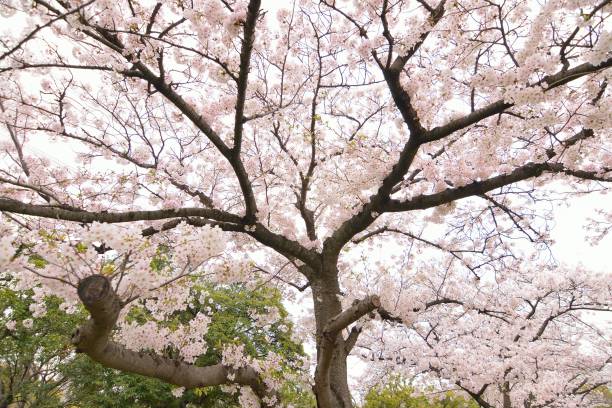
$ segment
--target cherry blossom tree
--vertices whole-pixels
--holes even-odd
[[[203,367],[193,363],[208,347],[202,339],[211,318],[203,311],[187,325],[165,325],[168,316],[189,306],[192,285],[199,280],[280,286],[288,301],[313,310],[297,327],[316,346],[311,383],[319,408],[354,406],[348,378],[357,357],[369,362],[363,385],[390,373],[413,376],[419,384],[464,392],[484,408],[592,406],[592,392],[612,379],[610,333],[586,314],[610,311],[611,285],[604,274],[558,264],[551,251],[554,202],[574,195],[607,191],[611,177],[609,68],[612,64],[609,0],[451,0],[403,0],[262,2],[258,0],[179,0],[168,2],[125,0],[1,0],[3,26],[0,47],[2,146],[0,189],[2,274],[18,278],[18,289],[34,288],[40,301],[33,313],[44,315],[43,298],[47,293],[63,297],[66,311],[82,302],[91,316],[71,337],[76,350],[109,367],[157,378],[184,388],[223,385],[238,392],[243,406],[278,406],[281,359],[273,353],[262,359],[246,358],[241,345],[227,345],[221,364]],[[145,307],[154,319],[144,325],[126,319],[131,310]],[[275,311],[256,317],[264,326],[275,319]],[[602,220],[593,239],[602,239],[609,228]]]

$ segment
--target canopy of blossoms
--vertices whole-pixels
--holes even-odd
[[[319,408],[354,406],[348,375],[354,357],[370,363],[359,384],[375,383],[391,372],[411,377],[424,388],[453,389],[470,396],[483,408],[595,406],[597,389],[610,383],[612,350],[609,330],[587,315],[610,311],[610,275],[558,264],[551,253],[554,204],[575,194],[606,193],[612,180],[610,75],[612,40],[609,0],[551,0],[539,2],[515,0],[419,0],[317,1],[203,0],[158,2],[145,0],[0,0],[3,31],[0,37],[0,272],[21,289],[34,289],[36,316],[43,316],[45,295],[61,296],[67,311],[82,303],[92,315],[71,337],[76,349],[107,366],[166,380],[181,389],[212,385],[234,386],[244,406],[280,406],[279,358],[246,359],[239,345],[227,346],[220,364],[201,368],[193,363],[207,348],[202,339],[211,315],[203,310],[187,325],[168,324],[172,315],[195,301],[191,287],[201,281],[278,286],[301,313],[297,333],[314,348],[311,383]],[[609,214],[595,214],[589,240],[602,240],[611,227]],[[137,309],[146,310],[152,318],[141,324],[128,317]],[[181,351],[174,359],[163,355],[168,347]],[[263,326],[275,318],[256,316]]]

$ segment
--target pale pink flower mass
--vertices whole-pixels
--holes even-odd
[[[557,204],[578,196],[604,194],[610,189],[612,108],[610,89],[612,59],[611,6],[607,0],[402,0],[261,2],[257,0],[138,1],[0,1],[3,26],[20,28],[3,32],[0,47],[0,274],[16,289],[33,289],[32,319],[44,318],[46,295],[60,296],[65,311],[84,303],[98,327],[96,341],[111,343],[122,352],[102,358],[96,352],[112,350],[85,337],[72,339],[81,351],[114,367],[172,381],[177,399],[186,389],[220,383],[246,407],[279,407],[283,362],[278,354],[249,357],[240,341],[224,346],[221,361],[206,370],[193,364],[209,347],[204,340],[216,306],[206,304],[188,324],[168,324],[169,319],[195,302],[194,287],[203,283],[278,288],[296,323],[293,334],[313,355],[300,380],[314,390],[319,408],[352,407],[354,399],[392,374],[412,379],[418,389],[455,390],[484,407],[597,407],[597,386],[610,386],[612,349],[608,325],[612,294],[610,275],[558,261],[554,243]],[[604,243],[611,229],[609,207],[590,215],[584,241]],[[275,324],[281,313],[271,306],[266,312],[251,310],[248,317],[262,328]],[[126,318],[135,307],[144,308],[151,317],[145,324]],[[107,297],[92,300],[77,290],[90,284]],[[167,348],[177,349],[177,361],[162,356]],[[120,354],[141,362],[134,369]],[[18,327],[14,318],[4,325],[11,332]],[[162,367],[180,367],[169,375],[151,361]],[[20,325],[31,329],[35,321],[26,318]]]

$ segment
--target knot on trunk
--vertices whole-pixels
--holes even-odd
[[[80,281],[78,287],[78,295],[80,299],[87,308],[94,306],[107,296],[112,290],[109,279],[102,275],[91,275]]]
[[[76,346],[77,352],[92,352],[101,350],[105,347],[111,332],[116,322],[123,304],[121,300],[113,288],[110,281],[106,276],[100,275],[91,275],[81,280],[78,285],[77,291],[79,298],[89,312],[91,317],[88,321],[82,324],[73,334],[71,340],[72,344]]]
[[[110,281],[106,276],[100,275],[91,275],[80,281],[78,285],[78,296],[86,308],[97,325],[107,326],[108,329],[113,328],[108,326],[113,326],[123,305],[119,297],[113,289]]]

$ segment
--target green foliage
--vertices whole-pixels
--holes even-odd
[[[221,362],[221,353],[224,346],[233,343],[243,344],[246,355],[256,358],[263,358],[271,352],[278,354],[283,364],[283,376],[297,373],[300,369],[301,358],[304,354],[301,344],[295,343],[291,338],[292,324],[287,318],[287,313],[281,302],[281,295],[278,290],[264,287],[254,291],[249,290],[242,285],[231,285],[229,286],[205,286],[196,288],[197,294],[195,298],[201,299],[202,303],[198,302],[187,311],[195,316],[196,310],[211,308],[212,317],[206,337],[209,347],[206,353],[197,360],[196,364],[201,365],[215,364]],[[237,398],[222,392],[220,387],[210,387],[202,395],[189,398],[190,402],[201,404],[201,406],[238,407]],[[287,399],[293,401],[296,408],[311,406],[302,405],[307,398],[298,384],[286,385],[284,394]],[[261,327],[255,324],[252,314],[266,314],[270,308],[276,308],[280,318],[269,326]]]
[[[32,317],[29,306],[32,302],[32,292],[19,292],[3,287],[0,291],[0,349],[4,351],[0,357],[0,378],[4,388],[0,388],[0,402],[5,396],[11,401],[26,400],[29,407],[117,408],[122,407],[146,408],[221,407],[239,407],[237,396],[223,392],[219,386],[187,390],[180,399],[172,395],[173,386],[158,380],[105,368],[83,355],[75,354],[69,342],[70,333],[87,317],[83,310],[72,316],[60,310],[60,299],[48,298],[46,316],[33,320],[32,328],[26,329],[21,322]],[[168,321],[168,325],[187,323],[202,309],[212,316],[206,338],[208,351],[197,359],[196,364],[205,365],[220,363],[223,346],[234,343],[244,344],[246,354],[261,359],[271,352],[278,354],[283,362],[282,375],[286,381],[281,392],[283,400],[297,408],[310,408],[316,405],[308,387],[290,379],[301,372],[302,346],[291,339],[292,327],[277,290],[264,287],[252,291],[241,285],[217,286],[204,285],[193,288],[196,301]],[[271,308],[277,308],[279,318],[262,327],[255,322],[253,315],[263,314]],[[54,374],[45,378],[36,375],[26,376],[24,381],[14,381],[32,366],[32,359],[36,360],[34,365]],[[132,309],[129,318],[142,323],[151,318],[144,307]],[[9,330],[4,326],[13,319],[17,322],[14,330]],[[164,255],[160,252],[159,267],[164,265]],[[16,371],[10,367],[20,367]],[[168,350],[170,356],[174,351]]]
[[[159,380],[137,375],[123,373],[119,371],[106,368],[93,362],[86,356],[78,355],[70,365],[66,366],[65,372],[68,377],[75,380],[69,383],[67,392],[73,408],[92,408],[96,407],[115,408],[131,407],[138,408],[152,408],[156,407],[181,408],[180,401],[171,394],[172,386]]]
[[[604,386],[600,386],[594,391],[599,395],[601,400],[601,404],[596,407],[598,408],[612,408],[612,390],[610,387]]]
[[[196,303],[196,309],[210,307],[213,313],[208,332],[206,336],[209,346],[209,351],[197,361],[201,364],[211,364],[219,362],[221,358],[221,350],[223,346],[232,343],[240,343],[245,345],[245,352],[250,356],[257,358],[265,357],[270,351],[276,353],[283,357],[283,361],[289,367],[295,367],[303,355],[302,346],[291,340],[292,324],[287,318],[287,313],[282,304],[280,292],[274,289],[263,287],[255,291],[247,290],[243,285],[231,285],[233,286],[203,287],[198,291],[205,293],[202,304]],[[264,328],[256,326],[252,314],[264,314],[271,308],[277,308],[279,315],[279,320]],[[190,313],[197,312],[191,308]]]
[[[253,357],[262,358],[272,351],[281,356],[284,363],[284,374],[289,376],[298,372],[300,359],[303,355],[302,346],[291,340],[291,324],[287,318],[287,313],[282,304],[280,293],[276,290],[264,287],[254,291],[246,289],[243,285],[217,286],[195,286],[193,297],[200,300],[194,302],[183,312],[178,313],[166,323],[171,327],[179,322],[188,323],[201,309],[211,313],[211,321],[205,338],[209,346],[207,352],[197,359],[196,364],[202,366],[220,363],[223,346],[234,343],[244,344],[246,354]],[[171,394],[172,387],[160,381],[135,375],[123,373],[95,365],[86,359],[76,366],[77,372],[72,373],[73,378],[88,378],[83,384],[74,384],[70,389],[74,400],[80,401],[79,407],[85,408],[104,407],[109,408],[129,406],[134,407],[234,407],[238,408],[237,396],[223,392],[220,387],[210,387],[187,390],[180,399]],[[285,384],[283,395],[286,401],[291,401],[296,408],[315,406],[311,396],[297,383]],[[280,319],[267,327],[258,327],[252,317],[253,312],[263,313],[270,307],[277,307]],[[148,314],[144,308],[135,308],[128,317],[143,324],[148,318]]]
[[[0,285],[0,358],[0,408],[12,403],[28,402],[27,407],[57,407],[62,405],[60,401],[64,387],[68,380],[63,371],[72,354],[72,349],[68,335],[84,317],[78,314],[70,315],[60,310],[61,301],[57,298],[46,298],[47,315],[35,319],[29,309],[32,302],[32,292],[17,292]],[[29,319],[33,322],[31,327],[26,327]],[[9,329],[12,323],[15,328]]]
[[[442,394],[438,394],[432,397],[428,398],[422,395],[415,395],[414,388],[408,383],[400,378],[396,377],[390,380],[384,387],[371,389],[365,397],[363,408],[478,408],[478,404],[471,400],[455,394],[449,391]]]
[[[29,257],[28,262],[30,263],[37,268],[43,268],[45,267],[47,263],[40,255],[34,254]]]

